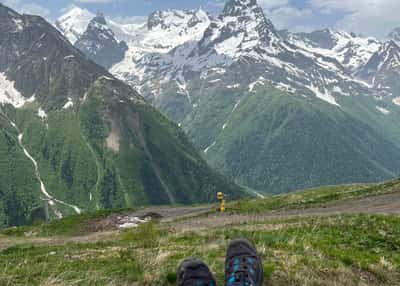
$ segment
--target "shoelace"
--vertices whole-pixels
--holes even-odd
[[[255,271],[256,259],[252,257],[244,256],[240,257],[236,257],[231,260],[228,264],[227,268],[229,275],[227,281],[227,286],[255,286]]]

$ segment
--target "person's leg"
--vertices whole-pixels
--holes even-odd
[[[216,286],[216,282],[214,277],[206,264],[199,260],[194,258],[190,258],[183,261],[180,265],[178,269],[177,276],[177,286]]]
[[[263,269],[261,260],[255,248],[252,243],[245,239],[241,239],[232,241],[228,249],[225,264],[225,286],[262,286],[263,282]]]

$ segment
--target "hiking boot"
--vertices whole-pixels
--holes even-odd
[[[210,271],[207,265],[201,261],[194,258],[190,258],[183,261],[180,265],[178,269],[177,278],[177,286],[216,286],[216,282],[214,277]]]
[[[241,239],[232,241],[228,249],[225,264],[225,286],[262,286],[263,282],[263,272],[262,263],[260,258],[257,253],[256,249],[251,242],[245,239]]]

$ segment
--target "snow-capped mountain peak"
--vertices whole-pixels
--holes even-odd
[[[141,26],[135,32],[135,37],[128,42],[129,49],[127,52],[123,61],[113,67],[111,71],[120,78],[132,83],[137,77],[141,78],[144,74],[145,67],[154,60],[148,59],[153,55],[165,55],[180,46],[185,44],[199,41],[203,36],[204,32],[213,20],[210,14],[201,9],[195,10],[175,10],[157,11],[151,14],[148,19],[147,24]]]
[[[86,30],[90,22],[96,15],[87,10],[74,5],[63,15],[55,22],[55,26],[60,30],[69,41],[73,44],[76,42],[80,35],[82,35]]]
[[[175,10],[157,11],[153,13],[148,17],[147,26],[138,31],[136,40],[132,41],[133,46],[141,46],[147,50],[147,52],[167,53],[174,48],[186,42],[195,40],[196,41],[201,38],[205,30],[209,25],[212,19],[210,15],[202,9],[196,10]]]
[[[102,13],[98,13],[90,22],[86,30],[78,39],[75,43],[75,46],[85,53],[89,57],[104,67],[108,69],[114,64],[120,62],[123,58],[125,53],[128,48],[125,42],[117,40],[114,32],[108,25],[108,24]]]
[[[161,11],[163,10],[156,11],[151,14],[148,18],[147,24],[148,30],[152,30],[157,28],[166,30],[188,28],[192,27],[200,23],[205,23],[209,22],[211,16],[207,12],[200,8],[196,10],[172,10],[172,9]]]
[[[231,0],[227,2],[223,11],[217,20],[212,23],[206,31],[199,47],[200,55],[214,48],[218,55],[223,55],[233,59],[250,55],[254,57],[260,56],[261,53],[268,53],[275,54],[282,50],[279,44],[280,39],[272,23],[266,18],[262,9],[255,0]]]
[[[246,10],[251,9],[258,9],[259,7],[256,0],[229,0],[226,4],[221,15],[222,16],[238,16],[243,15]]]
[[[112,31],[110,27],[108,27],[107,22],[102,13],[98,13],[90,22],[87,29],[83,35],[90,33],[94,33],[96,37],[104,39],[114,40],[116,41],[114,32]]]
[[[102,13],[98,13],[91,21],[93,23],[95,23],[105,26],[107,25],[107,22],[103,14]]]
[[[81,35],[87,30],[88,26],[91,21],[96,15],[91,12],[87,10],[74,5],[64,14],[58,18],[54,24],[59,31],[64,34],[73,45]],[[113,31],[117,39],[126,41],[134,38],[136,33],[142,26],[146,25],[145,17],[136,17],[136,19],[131,22],[127,23],[120,23],[116,22],[109,18],[103,16],[104,20],[107,22],[107,26]]]

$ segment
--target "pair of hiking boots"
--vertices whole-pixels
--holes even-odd
[[[225,286],[262,286],[263,282],[263,271],[261,259],[257,253],[256,249],[252,243],[245,239],[239,239],[230,243],[225,262]],[[214,277],[206,264],[199,260],[194,258],[189,258],[182,262],[178,269],[177,278],[177,286],[216,286],[216,282]]]

